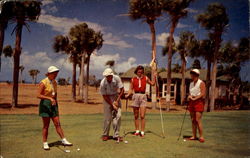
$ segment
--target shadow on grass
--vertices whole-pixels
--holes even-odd
[[[86,104],[97,105],[102,104],[102,102],[93,101],[95,100],[93,99],[88,99],[88,103]],[[79,99],[74,102],[76,103],[84,103],[84,101],[80,99]]]
[[[38,104],[19,104],[14,108],[27,108],[34,107],[38,107]],[[0,108],[7,109],[11,109],[11,104],[9,103],[1,103],[0,106]]]
[[[145,131],[145,135],[148,134],[152,134],[160,138],[163,138],[164,140],[165,136],[163,134],[159,134],[155,132],[148,130],[149,131]],[[126,132],[123,137],[125,137],[130,134],[130,135],[134,135],[135,131],[128,131],[130,132]]]

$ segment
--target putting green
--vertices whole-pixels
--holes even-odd
[[[161,128],[160,115],[156,114],[149,114],[146,116],[147,122],[147,132],[144,139],[129,134],[124,138],[129,143],[117,143],[112,140],[105,142],[101,141],[100,137],[102,132],[102,114],[84,115],[61,115],[61,123],[68,140],[75,144],[74,146],[65,148],[71,153],[64,153],[64,147],[60,146],[51,147],[51,151],[44,151],[42,148],[42,140],[41,131],[42,123],[40,119],[37,115],[0,115],[1,124],[0,135],[0,154],[5,158],[13,158],[17,157],[32,158],[38,158],[42,157],[51,158],[58,157],[81,158],[85,157],[90,158],[142,158],[198,158],[242,158],[250,156],[250,111],[234,111],[232,112],[221,112],[205,113],[203,118],[204,130],[204,134],[206,142],[202,144],[197,141],[188,141],[184,142],[183,139],[177,140],[183,116],[183,114],[178,114],[164,113],[165,139],[161,138]],[[126,118],[123,112],[123,117],[121,135],[124,131],[128,132],[133,130],[133,117],[131,113],[127,113]],[[51,121],[48,143],[51,143],[60,140]],[[183,129],[183,135],[191,135],[191,126],[189,117],[187,117]]]

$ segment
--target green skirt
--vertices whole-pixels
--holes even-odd
[[[58,105],[53,106],[51,105],[51,101],[46,99],[42,99],[40,102],[39,107],[39,116],[44,117],[54,117],[59,116],[58,107]]]

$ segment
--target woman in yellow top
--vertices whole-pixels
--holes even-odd
[[[73,144],[67,141],[62,130],[59,119],[58,107],[57,98],[57,83],[55,79],[57,77],[59,70],[58,68],[54,66],[50,66],[47,73],[46,74],[47,77],[40,82],[38,92],[38,98],[41,99],[39,106],[39,114],[42,118],[43,122],[43,128],[42,132],[43,138],[43,149],[45,150],[49,150],[49,146],[47,142],[49,123],[50,125],[50,120],[51,118],[55,126],[57,132],[61,138],[62,140],[62,144],[66,146],[72,146]]]

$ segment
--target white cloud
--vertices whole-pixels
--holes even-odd
[[[159,46],[165,46],[166,44],[166,40],[169,35],[169,33],[162,32],[164,33],[157,34],[156,37],[156,45]],[[133,37],[134,37],[141,40],[147,40],[150,42],[147,44],[151,45],[151,34],[147,32],[144,32],[144,33],[133,35]],[[179,41],[179,37],[174,36],[175,42],[178,43]]]
[[[134,35],[135,38],[143,40],[151,40],[151,34],[147,32],[145,32],[143,33]]]
[[[84,21],[81,21],[76,18],[72,18],[60,17],[51,16],[53,15],[42,14],[39,18],[38,23],[46,24],[51,26],[54,31],[57,31],[61,33],[67,34],[71,27],[72,27],[77,24],[84,22]],[[85,21],[85,24],[86,22],[89,26],[90,27],[97,31],[100,31],[104,29],[103,27],[96,23],[88,22]]]
[[[119,48],[131,48],[134,46],[130,44],[120,38],[121,37],[115,36],[111,33],[107,33],[105,34],[104,32],[104,44],[116,46]]]
[[[92,71],[93,72],[97,72],[101,73],[105,68],[105,63],[110,60],[114,60],[115,62],[115,71],[118,72],[124,72],[133,67],[137,65],[136,63],[136,59],[134,57],[130,57],[126,60],[122,60],[121,56],[117,53],[118,54],[107,54],[99,55],[93,54],[91,57],[90,68]]]
[[[38,76],[38,80],[42,79],[47,70],[48,67],[52,65],[56,66],[61,70],[58,77],[62,77],[66,78],[70,76],[71,78],[72,70],[72,64],[68,61],[68,56],[61,54],[54,54],[50,56],[47,52],[37,52],[33,54],[32,54],[28,52],[23,52],[21,55],[21,61],[20,65],[24,65],[25,69],[24,70],[24,76],[23,74],[25,80],[31,81],[31,79],[28,71],[32,69],[37,69],[41,72]],[[102,77],[102,73],[105,68],[106,68],[105,63],[109,60],[115,60],[115,71],[119,73],[120,72],[124,72],[131,68],[136,66],[136,59],[133,57],[126,58],[126,59],[122,57],[118,53],[114,54],[100,54],[98,55],[94,53],[91,57],[90,66],[90,74],[93,74],[100,78]],[[8,60],[4,60],[2,67],[6,69],[12,69],[13,65],[12,61],[13,60],[9,59]],[[78,68],[77,70],[77,76],[78,74]]]
[[[183,28],[190,27],[190,25],[182,24],[183,23],[178,23],[177,26],[177,28]]]
[[[188,12],[191,13],[198,13],[200,11],[195,9],[189,8],[187,8]]]
[[[117,47],[121,49],[126,48],[131,48],[134,46],[130,44],[123,40],[119,37],[108,32],[106,32],[104,27],[96,23],[91,22],[87,21],[83,21],[79,20],[76,18],[58,17],[46,14],[42,14],[39,19],[38,22],[39,23],[46,24],[52,27],[53,30],[61,33],[66,34],[69,32],[70,28],[77,24],[79,24],[83,22],[87,23],[88,25],[96,31],[101,31],[104,35],[104,44],[111,45]]]

